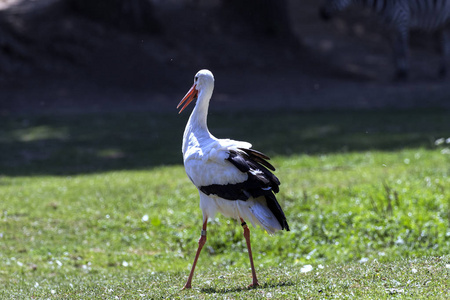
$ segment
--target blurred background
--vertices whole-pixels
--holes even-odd
[[[351,9],[325,24],[318,16],[320,1],[268,0],[58,0],[0,0],[0,114],[4,116],[9,114],[42,112],[46,113],[131,110],[175,111],[175,106],[190,86],[194,75],[200,68],[209,68],[216,76],[215,102],[210,109],[271,109],[275,108],[324,109],[421,108],[450,108],[450,84],[437,76],[439,57],[429,34],[413,33],[411,44],[411,71],[409,81],[395,82],[391,51],[384,31],[370,14],[357,8]]]

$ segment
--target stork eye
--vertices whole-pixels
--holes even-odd
[[[198,81],[198,77],[197,75],[194,79],[195,83],[196,82]]]

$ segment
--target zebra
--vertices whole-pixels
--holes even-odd
[[[392,46],[397,79],[405,79],[408,75],[409,70],[408,53],[409,33],[410,29],[418,29],[429,32],[434,32],[438,43],[438,49],[440,57],[439,77],[445,77],[447,73],[447,65],[450,54],[450,36],[445,26],[450,22],[450,0],[325,0],[323,5],[320,9],[320,14],[323,20],[328,20],[336,13],[342,11],[351,5],[355,4],[369,9],[378,16],[380,21],[391,32],[391,46]]]

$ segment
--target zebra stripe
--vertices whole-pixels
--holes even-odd
[[[438,40],[440,44],[441,63],[440,70],[440,75],[444,76],[446,73],[446,67],[450,49],[450,38],[445,29],[450,20],[450,0],[325,0],[320,12],[323,19],[329,19],[338,12],[345,10],[349,6],[356,5],[367,8],[378,16],[383,25],[390,29],[393,36],[392,40],[392,44],[397,72],[397,77],[406,77],[409,68],[407,60],[409,35],[410,29],[418,29],[430,32],[438,32]]]

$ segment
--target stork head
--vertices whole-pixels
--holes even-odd
[[[180,113],[193,101],[198,99],[199,93],[210,93],[208,100],[211,96],[214,85],[214,77],[211,71],[204,69],[199,71],[198,71],[194,78],[194,83],[190,89],[180,102],[177,107],[178,108],[183,105],[179,112]]]

